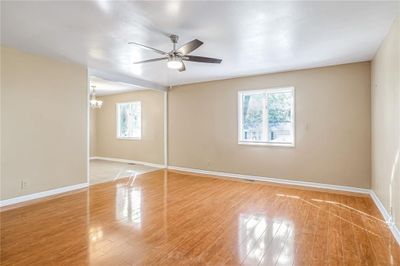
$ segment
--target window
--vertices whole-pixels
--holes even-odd
[[[117,138],[124,139],[141,139],[141,102],[137,101],[135,102],[121,103],[117,103]]]
[[[238,96],[239,100],[239,144],[279,145],[284,146],[294,146],[294,87],[279,88],[249,91],[240,91]]]

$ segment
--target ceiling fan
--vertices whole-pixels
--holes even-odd
[[[197,62],[204,63],[214,63],[218,64],[222,62],[222,59],[211,58],[207,57],[188,55],[192,52],[198,48],[204,43],[197,39],[196,39],[189,42],[180,47],[181,48],[176,49],[176,45],[178,41],[178,35],[170,35],[170,39],[173,44],[173,49],[169,52],[165,52],[145,45],[133,42],[129,42],[129,44],[133,44],[145,49],[153,51],[159,54],[163,55],[163,57],[146,60],[142,61],[134,62],[134,64],[138,64],[159,61],[163,60],[167,60],[167,64],[168,68],[175,69],[181,72],[187,70],[183,61]]]

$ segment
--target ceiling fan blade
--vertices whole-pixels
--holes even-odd
[[[175,51],[183,55],[186,55],[190,53],[198,48],[204,43],[197,39],[195,39],[185,44]]]
[[[185,64],[182,62],[182,67],[179,69],[177,70],[180,72],[182,72],[186,70]]]
[[[129,42],[128,44],[133,44],[141,47],[145,49],[150,50],[157,53],[164,55],[167,55],[168,53],[154,48],[141,44],[133,42]]]
[[[157,58],[146,60],[141,61],[133,62],[133,64],[138,64],[152,62],[164,60],[169,58],[167,57],[163,57],[161,58]]]
[[[222,62],[222,59],[213,58],[197,56],[192,56],[188,55],[181,58],[184,59],[182,60],[195,62],[210,63],[216,63],[218,64]]]

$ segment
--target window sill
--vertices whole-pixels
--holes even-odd
[[[122,140],[141,140],[141,138],[126,137],[117,137],[117,139]]]
[[[239,141],[238,144],[241,145],[245,145],[262,146],[268,146],[283,147],[294,148],[295,146],[295,144],[293,143],[284,143],[262,142],[257,142],[243,141]]]

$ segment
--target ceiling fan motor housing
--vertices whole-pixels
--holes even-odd
[[[177,43],[179,38],[177,35],[172,34],[171,36],[170,34],[170,38],[173,43]]]

